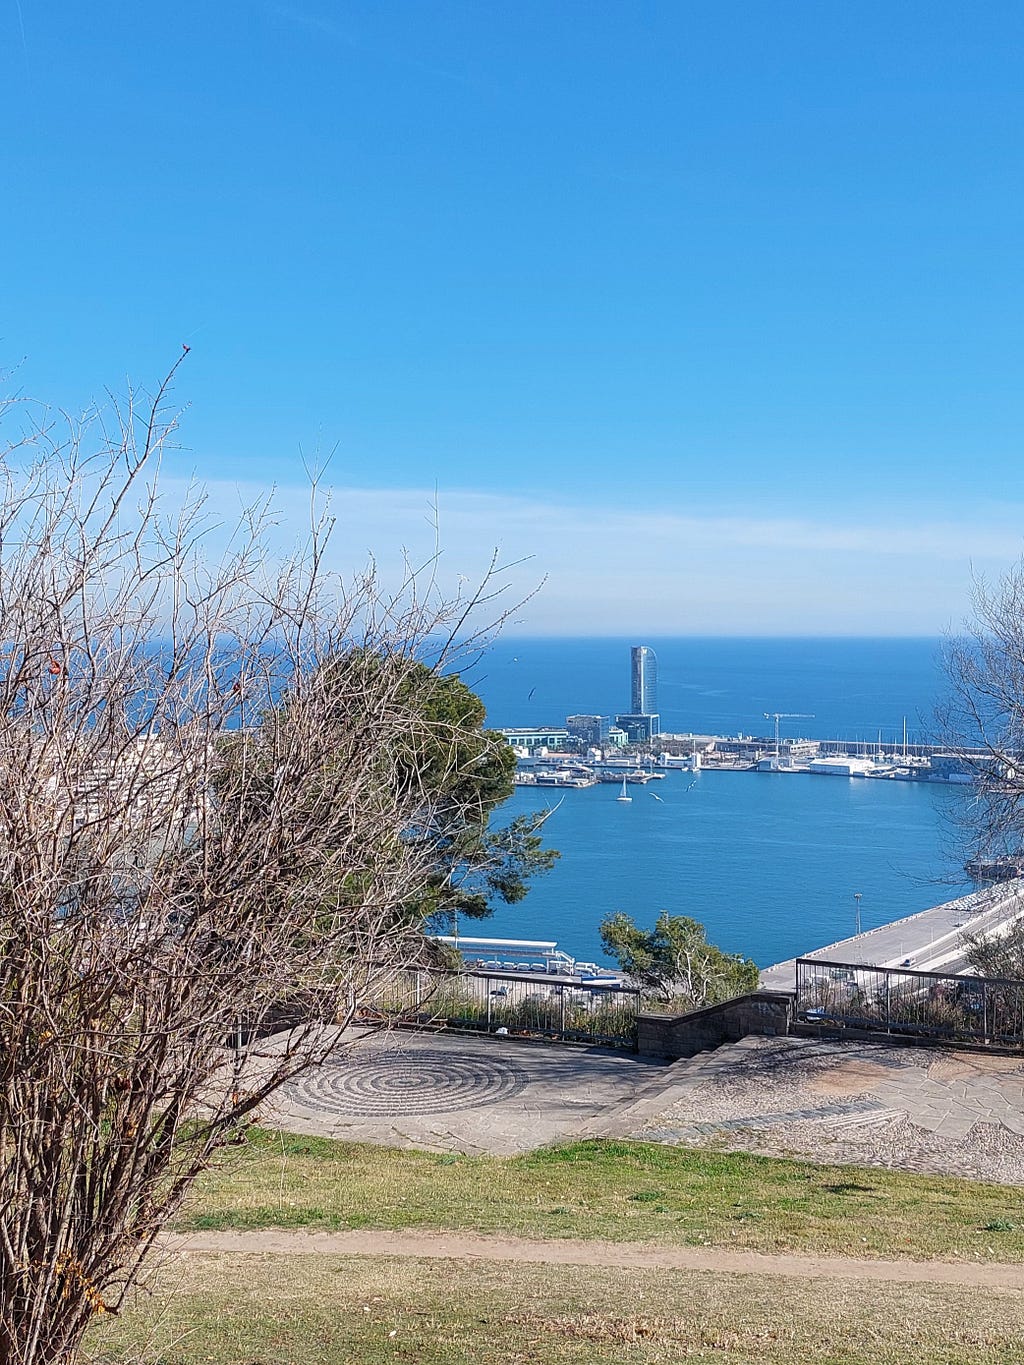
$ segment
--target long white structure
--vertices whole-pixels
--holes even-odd
[[[963,933],[986,936],[1005,934],[1024,914],[1024,878],[978,891],[804,954],[800,957],[851,964],[889,967],[910,966],[916,970],[956,974],[968,969],[963,944]],[[761,971],[761,984],[764,989],[794,990],[796,980],[796,961],[793,957]]]

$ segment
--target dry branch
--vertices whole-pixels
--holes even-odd
[[[277,565],[268,551],[268,507],[249,509],[224,559],[205,558],[208,522],[200,490],[165,512],[154,475],[172,428],[164,386],[148,405],[133,397],[102,425],[68,428],[48,417],[12,438],[0,469],[0,1196],[0,1365],[33,1365],[72,1358],[92,1316],[117,1311],[152,1242],[216,1147],[273,1091],[326,1053],[358,999],[416,953],[419,927],[409,912],[429,872],[424,843],[409,834],[431,821],[431,794],[406,760],[424,723],[409,675],[425,657],[437,668],[467,626],[466,610],[495,599],[496,565],[468,600],[440,601],[434,579],[415,576],[389,597],[370,574],[345,586],[324,568],[329,522],[314,511],[303,550]],[[260,1043],[286,1016],[298,1021],[269,1048]]]

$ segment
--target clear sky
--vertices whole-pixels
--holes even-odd
[[[16,388],[74,409],[131,379],[149,384],[190,344],[175,392],[189,407],[171,472],[210,479],[215,501],[237,506],[234,484],[278,486],[283,510],[301,506],[302,456],[332,449],[341,560],[423,544],[436,487],[448,571],[474,573],[496,542],[508,557],[534,556],[518,581],[549,575],[518,628],[538,633],[937,633],[964,613],[971,571],[995,572],[1020,552],[1022,517],[1023,6],[998,0],[743,0],[544,0],[280,0],[176,0],[176,4],[0,0],[3,209],[0,219],[0,359]]]

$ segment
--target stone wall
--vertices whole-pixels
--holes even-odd
[[[640,1054],[671,1059],[685,1058],[752,1034],[772,1036],[789,1033],[795,999],[787,992],[761,990],[681,1015],[640,1013],[638,1023],[638,1050]]]

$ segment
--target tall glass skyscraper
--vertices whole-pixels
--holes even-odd
[[[631,648],[631,713],[638,715],[658,715],[657,692],[657,660],[655,652],[649,646],[641,645]]]

